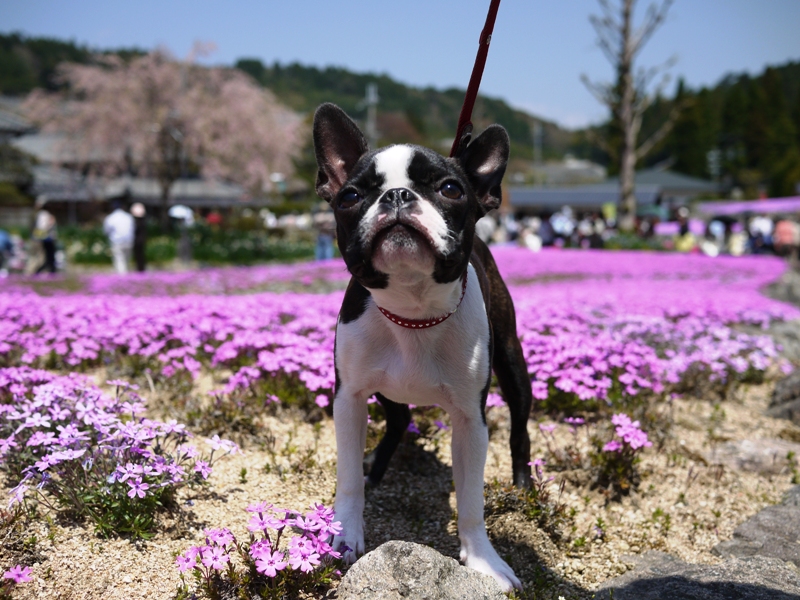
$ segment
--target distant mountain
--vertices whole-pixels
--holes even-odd
[[[360,74],[338,67],[317,68],[296,63],[265,65],[258,59],[240,59],[235,66],[249,74],[262,85],[270,89],[285,103],[298,111],[310,114],[319,103],[335,102],[356,119],[365,117],[366,109],[362,103],[368,83],[377,83],[379,98],[377,124],[381,144],[405,141],[425,144],[442,151],[451,145],[465,91],[461,89],[440,90],[407,86],[384,74]],[[94,50],[71,41],[25,36],[19,33],[0,34],[0,94],[22,96],[38,86],[53,90],[59,88],[54,76],[57,64],[67,62],[90,63]],[[514,109],[501,99],[480,96],[475,106],[473,121],[477,131],[492,123],[499,123],[506,127],[512,139],[512,156],[520,160],[530,160],[533,154],[531,129],[536,117],[520,110]],[[573,134],[551,122],[539,120],[543,123],[543,157],[560,158],[569,148]],[[102,51],[128,56],[144,53],[142,49],[116,49]]]
[[[734,74],[725,76],[716,86],[694,90],[680,84],[674,98],[660,98],[645,115],[642,127],[642,140],[656,130],[677,100],[687,106],[671,134],[639,166],[671,165],[672,170],[695,176],[718,179],[728,192],[740,188],[748,198],[760,194],[783,195],[794,193],[800,178],[800,62],[791,62],[766,69],[761,75]],[[368,84],[377,84],[379,99],[377,121],[380,144],[414,141],[446,152],[452,142],[465,90],[409,87],[385,74],[357,73],[338,67],[319,68],[295,63],[266,65],[256,58],[242,58],[234,65],[274,92],[284,103],[309,116],[319,103],[334,101],[362,123],[367,113],[363,101]],[[544,159],[562,158],[567,151],[602,164],[614,173],[616,159],[596,144],[599,138],[606,139],[613,148],[614,135],[608,124],[572,132],[510,106],[501,99],[479,96],[472,119],[478,132],[492,122],[505,125],[512,139],[512,162],[509,173],[529,173],[533,154],[532,126],[537,120],[543,124],[542,153]],[[69,41],[12,34],[0,35],[0,94],[22,95],[36,87],[59,88],[53,74],[60,61],[89,62],[96,51]],[[308,179],[315,177],[314,155],[309,147],[298,164],[299,172]],[[145,52],[135,48],[102,51],[128,57]]]
[[[240,59],[235,66],[246,72],[296,110],[309,113],[322,102],[334,102],[356,118],[365,116],[367,108],[363,105],[367,84],[377,84],[379,99],[377,122],[381,144],[408,141],[427,144],[442,149],[451,145],[466,89],[437,90],[431,87],[419,88],[405,85],[384,74],[354,73],[343,68],[329,67],[323,69],[293,63],[288,65],[275,64],[268,66],[256,59]],[[572,133],[551,122],[543,121],[525,112],[511,107],[501,99],[479,96],[472,119],[478,132],[491,123],[500,123],[508,130],[512,140],[512,152],[514,156],[532,158],[532,127],[535,119],[543,123],[543,153],[545,157],[560,157],[569,149]]]

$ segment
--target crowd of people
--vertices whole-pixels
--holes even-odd
[[[738,217],[720,216],[705,220],[692,218],[686,206],[674,210],[671,221],[661,222],[655,218],[639,218],[636,223],[638,238],[654,240],[656,247],[683,252],[699,252],[709,255],[775,254],[796,257],[800,246],[800,222],[785,215],[746,214]],[[476,234],[488,244],[513,243],[538,251],[545,247],[604,248],[619,234],[613,220],[596,211],[576,212],[567,205],[554,212],[537,215],[517,215],[506,213],[486,216],[476,224]],[[59,248],[56,217],[42,204],[37,204],[31,242],[39,248],[40,261],[31,267],[25,243],[21,236],[0,229],[0,278],[11,272],[54,273],[63,268],[64,254]],[[108,240],[115,272],[125,274],[133,268],[140,273],[146,269],[146,209],[142,203],[117,200],[110,204],[111,211],[103,220],[103,230]],[[279,226],[314,230],[316,239],[315,258],[321,260],[333,258],[335,242],[335,222],[331,208],[323,202],[309,214],[291,215],[279,219],[265,208],[257,214],[267,228]],[[195,222],[194,212],[186,206],[173,206],[169,212],[181,233],[178,250],[179,258],[184,261],[190,260],[191,254],[188,231]],[[213,227],[222,226],[222,216],[215,210],[207,209],[200,212],[198,219]]]
[[[721,216],[705,220],[691,217],[688,208],[680,207],[675,210],[671,220],[664,222],[652,217],[637,219],[635,234],[640,239],[651,240],[660,248],[682,252],[700,252],[712,256],[723,254],[739,255],[750,254],[776,254],[787,257],[800,247],[800,223],[784,215],[773,217],[762,214],[754,215],[746,214],[737,218]],[[545,247],[602,248],[619,234],[614,220],[605,218],[602,213],[589,211],[578,213],[565,206],[555,212],[534,216],[523,215],[515,218],[512,214],[485,217],[476,225],[476,233],[487,243],[516,243],[535,251]]]

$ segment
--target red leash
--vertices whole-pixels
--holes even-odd
[[[451,157],[457,156],[467,144],[471,136],[472,128],[471,117],[487,57],[493,29],[500,2],[500,0],[491,0],[489,9],[484,27],[480,35],[479,47],[468,87],[459,117],[455,139],[450,152]]]

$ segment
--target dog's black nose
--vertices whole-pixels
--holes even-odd
[[[415,196],[411,191],[406,188],[395,188],[387,191],[382,197],[380,201],[398,207],[413,200]]]

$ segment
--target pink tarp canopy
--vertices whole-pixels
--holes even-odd
[[[699,204],[698,208],[700,212],[710,215],[733,215],[747,212],[758,213],[787,213],[800,212],[800,196],[744,201],[718,202],[706,202]]]

